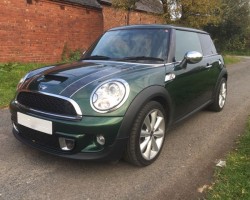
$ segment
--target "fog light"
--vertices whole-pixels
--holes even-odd
[[[75,141],[73,139],[69,139],[61,137],[59,137],[59,140],[60,148],[65,151],[69,151],[73,149],[75,145]]]
[[[98,143],[98,144],[103,145],[105,144],[105,137],[102,135],[97,135],[96,139]]]

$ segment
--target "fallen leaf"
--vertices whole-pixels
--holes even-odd
[[[226,165],[226,161],[220,160],[219,160],[216,165],[218,167],[225,167]]]
[[[200,193],[202,193],[211,186],[207,185],[203,185],[203,186],[197,189],[197,191]]]

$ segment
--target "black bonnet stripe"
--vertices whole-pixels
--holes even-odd
[[[76,81],[63,90],[60,94],[63,96],[68,96],[68,97],[72,96],[78,91],[90,83],[101,78],[106,77],[113,74],[118,73],[124,70],[117,68],[107,68],[109,69],[102,70],[98,72],[92,74],[82,78]]]

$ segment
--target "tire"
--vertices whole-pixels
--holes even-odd
[[[132,128],[125,152],[125,157],[124,155],[125,160],[132,164],[139,166],[145,166],[149,165],[155,161],[158,157],[162,149],[165,137],[166,127],[166,116],[165,111],[161,104],[155,101],[151,101],[144,106],[138,113],[133,125]],[[153,129],[150,127],[154,127]]]
[[[224,107],[226,102],[227,94],[227,80],[224,78],[223,77],[220,81],[220,82],[217,88],[216,87],[215,95],[213,101],[213,102],[209,107],[209,109],[216,112],[220,112]]]

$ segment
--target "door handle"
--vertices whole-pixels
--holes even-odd
[[[210,64],[208,62],[205,68],[211,68],[213,66]]]

